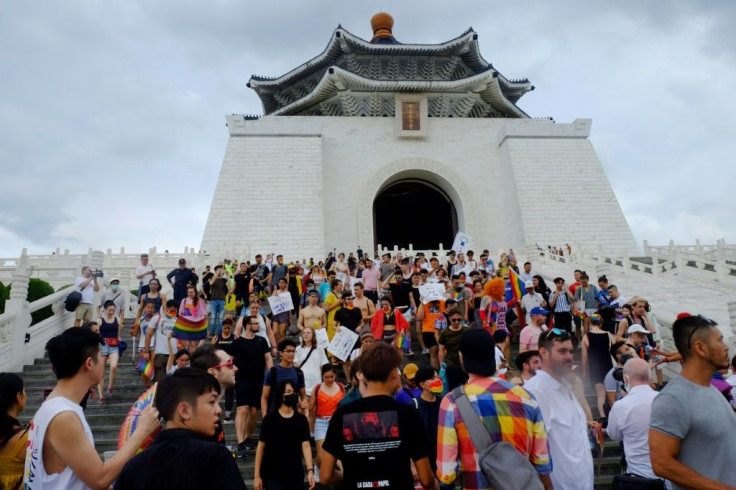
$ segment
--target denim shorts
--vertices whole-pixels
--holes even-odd
[[[106,344],[102,344],[101,347],[101,351],[103,356],[108,356],[112,353],[118,353],[119,351],[119,347],[117,346],[113,347],[109,346]]]
[[[314,437],[315,441],[321,440],[325,439],[330,420],[329,419],[325,420],[318,417],[315,419],[314,430]]]

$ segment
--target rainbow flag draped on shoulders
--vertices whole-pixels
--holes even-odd
[[[509,268],[509,282],[513,297],[518,303],[526,293],[525,284],[518,275],[512,268]]]
[[[179,340],[186,341],[197,341],[206,338],[208,325],[206,311],[205,309],[204,315],[200,317],[201,313],[192,307],[195,305],[185,304],[181,307],[173,329],[173,337]]]

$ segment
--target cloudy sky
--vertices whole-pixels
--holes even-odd
[[[465,1],[337,2],[328,0],[263,2],[224,0],[210,1],[11,1],[0,2],[0,159],[2,186],[0,213],[0,257],[17,256],[24,246],[32,253],[49,253],[58,246],[80,254],[90,247],[143,251],[154,245],[174,251],[188,246],[199,247],[228,137],[224,116],[231,113],[262,114],[259,98],[245,85],[251,74],[278,76],[321,53],[338,23],[358,36],[370,39],[370,16],[383,9],[395,16],[394,35],[402,42],[438,43],[453,38],[472,26],[478,33],[483,56],[510,79],[528,77],[537,88],[518,103],[528,114],[567,123],[579,117],[594,119],[591,138],[637,240],[664,245],[671,237],[680,243],[713,242],[719,237],[736,243],[736,227],[732,214],[736,208],[736,98],[733,94],[736,81],[736,2],[729,0],[701,2]]]

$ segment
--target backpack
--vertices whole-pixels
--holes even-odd
[[[507,490],[544,490],[536,470],[526,457],[522,454],[511,444],[505,441],[493,442],[487,430],[479,418],[464,391],[463,386],[459,386],[452,391],[461,419],[465,424],[469,435],[479,455],[478,460],[482,473],[492,488],[497,488]]]
[[[268,402],[269,412],[273,411],[273,405],[276,385],[277,375],[277,367],[273,365],[270,371],[270,375],[271,389],[269,393]],[[303,372],[299,367],[293,366],[297,371],[297,391],[299,388],[299,386],[304,386],[305,380]]]
[[[72,291],[65,300],[65,307],[66,311],[71,312],[75,311],[81,302],[82,296],[80,291]]]

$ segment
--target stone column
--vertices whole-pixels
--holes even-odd
[[[22,362],[25,349],[25,340],[26,334],[31,323],[31,316],[27,299],[29,280],[29,271],[24,265],[24,261],[22,257],[20,263],[13,273],[12,286],[10,299],[6,301],[5,313],[16,313],[15,320],[10,324],[11,326],[6,333],[6,340],[12,344],[12,349],[11,353],[13,370],[18,371],[22,370]]]

